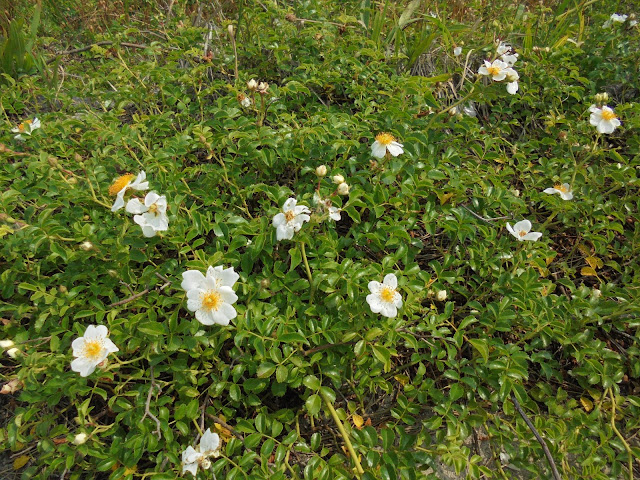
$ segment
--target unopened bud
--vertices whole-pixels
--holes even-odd
[[[229,24],[227,28],[228,30],[229,35],[232,37],[234,37],[235,33],[235,30],[233,25],[231,24]]]
[[[269,85],[267,82],[260,82],[257,88],[258,92],[263,95],[268,93]]]
[[[81,434],[77,434],[74,439],[73,442],[74,445],[80,445],[84,444],[87,440],[88,436],[86,433],[79,433]]]
[[[260,283],[261,288],[265,289],[269,288],[271,283],[269,279],[265,278],[261,280]]]
[[[327,175],[327,168],[325,165],[321,165],[317,167],[315,171],[317,176],[319,177],[323,177]]]
[[[333,183],[339,185],[345,182],[345,180],[343,176],[341,175],[336,175],[332,177],[332,179]]]
[[[7,355],[12,358],[15,358],[21,353],[19,349],[14,347],[15,348],[10,348],[10,349],[6,351]]]
[[[72,177],[67,180],[67,182],[72,185],[78,184],[77,183],[77,179],[74,177]]]
[[[56,167],[58,164],[58,159],[52,156],[48,158],[48,162],[52,167]]]
[[[68,293],[68,288],[66,286],[62,285],[61,284],[58,288],[59,292],[64,294]]]
[[[349,185],[345,183],[341,183],[338,187],[337,190],[338,194],[343,195],[348,195],[349,193]]]
[[[595,100],[598,105],[602,105],[608,102],[609,98],[609,96],[607,92],[603,92],[595,95]]]
[[[85,251],[89,251],[93,249],[93,245],[91,242],[87,241],[84,241],[80,246],[81,249]]]
[[[441,302],[446,300],[447,296],[447,291],[445,290],[439,290],[436,295],[436,299]]]
[[[7,339],[5,340],[0,340],[0,348],[4,348],[5,349],[10,348],[14,346],[14,342],[11,340]]]
[[[254,91],[257,89],[258,85],[257,81],[255,79],[251,79],[251,80],[247,82],[247,88],[252,91]]]

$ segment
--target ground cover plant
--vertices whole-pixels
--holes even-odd
[[[640,33],[632,2],[557,1],[536,3],[343,1],[102,2],[14,2],[3,11],[0,44],[0,341],[2,478],[136,478],[369,479],[506,478],[629,479],[640,477],[639,221]]]

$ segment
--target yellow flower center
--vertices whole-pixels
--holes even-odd
[[[25,129],[25,125],[26,124],[23,123],[19,124],[18,128],[20,132],[23,132]]]
[[[284,213],[286,221],[288,222],[292,221],[295,217],[295,215],[294,211],[291,210]]]
[[[381,291],[380,295],[383,301],[389,303],[393,301],[396,291],[395,289],[387,286],[384,286]]]
[[[616,116],[614,112],[609,110],[604,110],[603,108],[601,115],[602,119],[608,121],[612,120],[616,118]]]
[[[395,141],[395,137],[388,133],[379,133],[375,138],[376,141],[381,144],[385,146],[386,146]]]
[[[562,184],[556,184],[555,186],[554,184],[554,189],[563,193],[567,193],[568,191],[568,189]]]
[[[491,66],[487,68],[488,71],[491,76],[494,76],[499,74],[501,70],[500,67],[495,66]]]
[[[221,296],[218,292],[214,290],[210,290],[203,295],[202,302],[203,307],[208,310],[212,310],[217,311],[223,303]]]
[[[158,208],[157,204],[153,203],[149,208],[148,212],[153,214],[157,214]]]
[[[519,237],[523,237],[528,233],[526,232],[522,230],[521,229],[518,233]]]
[[[100,355],[102,350],[102,346],[100,340],[91,340],[85,341],[84,350],[84,356],[91,360],[97,361],[100,357]]]
[[[128,185],[135,176],[132,174],[126,174],[121,176],[115,180],[111,186],[110,186],[108,191],[110,195],[115,195]]]

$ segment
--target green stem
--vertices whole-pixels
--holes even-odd
[[[355,464],[358,477],[365,473],[358,458],[357,454],[354,449],[349,437],[336,411],[327,395],[320,389],[320,394],[322,397],[333,418],[333,419],[337,426],[340,433],[343,438],[348,451],[351,457]]]
[[[628,456],[628,460],[629,480],[634,480],[633,467],[633,456],[632,451],[629,445],[617,428],[615,424],[616,410],[616,406],[615,397],[612,389],[609,387],[608,392],[611,399],[611,426],[613,430],[623,444],[627,452]]]
[[[309,282],[311,288],[313,284],[312,276],[308,262],[305,249],[305,244],[304,242],[300,242],[301,252],[307,275]]]

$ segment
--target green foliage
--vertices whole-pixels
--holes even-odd
[[[16,79],[23,75],[28,75],[43,71],[44,63],[39,55],[34,54],[33,49],[37,34],[38,27],[40,22],[41,8],[37,4],[31,22],[28,36],[24,31],[24,23],[22,19],[14,19],[9,24],[8,32],[3,32],[4,36],[0,36],[0,83],[4,84],[8,83],[5,75]]]
[[[20,461],[0,472],[25,478],[175,478],[181,471],[181,454],[207,427],[221,435],[223,448],[204,478],[392,479],[439,478],[444,467],[466,478],[511,478],[515,469],[532,476],[550,477],[543,451],[509,399],[514,394],[544,438],[565,478],[622,479],[639,456],[640,378],[638,271],[639,64],[638,28],[625,23],[601,28],[609,13],[600,5],[562,3],[547,11],[505,6],[496,25],[484,18],[481,4],[469,8],[466,19],[452,20],[442,4],[435,19],[421,2],[408,3],[301,1],[290,11],[278,3],[228,2],[209,27],[192,25],[192,2],[176,2],[166,28],[153,33],[134,19],[92,39],[108,42],[63,58],[65,77],[49,89],[35,76],[16,77],[0,94],[4,125],[0,138],[0,310],[2,337],[14,341],[19,352],[2,356],[1,378],[16,391],[0,397],[10,407],[1,419],[0,441]],[[187,308],[181,273],[219,265],[236,269],[237,316],[229,326],[202,325]],[[152,191],[168,196],[169,230],[147,239],[124,209],[112,214],[109,187],[117,176],[145,170]],[[71,344],[91,324],[106,325],[119,351],[86,379],[70,370]],[[512,42],[519,54],[520,91],[510,96],[502,84],[475,77],[482,60],[495,57],[496,36]],[[394,319],[372,313],[367,302],[368,284],[394,272],[404,304]],[[311,218],[291,240],[278,241],[271,221],[290,196],[312,210]],[[589,121],[589,108],[604,90],[623,123],[612,135],[599,135]],[[380,160],[370,154],[377,133],[390,132],[404,145],[405,154]],[[518,242],[504,227],[526,218],[544,235],[538,242]],[[43,127],[19,142],[10,129],[37,115]],[[575,198],[568,202],[542,191],[558,183],[570,183]],[[316,192],[343,210],[335,223],[314,200]],[[349,196],[337,196],[330,176],[341,174],[350,186]],[[252,77],[270,83],[268,95],[249,91],[245,86]],[[239,78],[235,78],[236,55],[226,27],[234,19]],[[475,118],[450,110],[471,103],[475,104]],[[326,164],[329,175],[319,180],[314,169]],[[463,56],[453,56],[453,45],[464,45]]]

